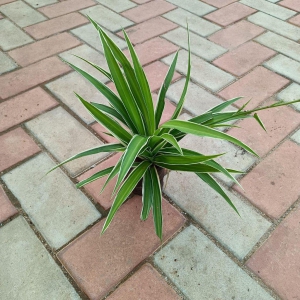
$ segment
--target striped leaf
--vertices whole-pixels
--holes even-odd
[[[143,205],[141,215],[141,220],[146,220],[148,217],[152,206],[153,200],[153,191],[151,173],[149,169],[145,172],[144,178],[143,176],[142,195],[142,201]]]

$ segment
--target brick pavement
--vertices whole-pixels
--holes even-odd
[[[93,73],[90,68],[71,55],[76,54],[105,67],[105,61],[98,37],[85,15],[95,18],[122,49],[127,49],[120,30],[126,29],[135,46],[148,77],[154,101],[175,51],[180,48],[177,70],[168,93],[163,122],[170,117],[180,96],[187,65],[186,19],[191,29],[192,63],[191,83],[182,115],[183,119],[202,113],[212,106],[237,96],[246,96],[231,109],[237,109],[251,98],[250,109],[279,100],[290,101],[300,98],[300,0],[113,0],[0,0],[0,273],[0,300],[81,299],[120,299],[124,300],[187,299],[195,300],[228,299],[300,299],[300,227],[299,222],[300,196],[300,104],[260,113],[268,132],[264,132],[250,119],[238,123],[243,129],[232,128],[228,132],[254,148],[261,156],[258,160],[230,143],[186,136],[180,144],[205,153],[229,152],[219,160],[225,165],[244,170],[245,174],[238,178],[244,190],[222,176],[216,177],[240,210],[240,219],[223,200],[192,174],[171,172],[168,184],[164,191],[164,240],[162,246],[154,233],[152,220],[139,222],[141,199],[135,195],[120,209],[107,233],[100,237],[100,230],[111,204],[112,184],[99,196],[102,178],[78,191],[73,184],[87,177],[90,173],[113,164],[120,154],[109,156],[104,154],[75,161],[43,178],[43,174],[56,163],[86,148],[114,140],[103,133],[104,129],[91,118],[73,95],[73,91],[79,92],[88,100],[106,104],[106,100],[90,85],[60,60],[67,59]],[[97,77],[114,90],[114,85],[101,75]]]

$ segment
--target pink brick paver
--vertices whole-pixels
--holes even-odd
[[[204,18],[205,18],[218,24],[222,26],[226,26],[235,22],[257,11],[249,7],[239,3],[233,3],[213,12],[204,16]]]
[[[8,132],[0,136],[0,172],[31,156],[37,153],[41,150],[37,145],[27,133],[21,128],[16,129]]]
[[[208,4],[212,5],[218,8],[222,8],[223,6],[227,6],[227,5],[237,1],[238,0],[204,0],[202,1]]]
[[[6,4],[12,2],[17,1],[15,0],[0,0],[0,5]]]
[[[17,209],[14,207],[5,193],[1,185],[0,187],[0,223],[4,222],[5,221],[17,213]]]
[[[152,300],[156,299],[173,300],[179,300],[181,299],[164,280],[160,274],[149,264],[145,264],[131,277],[124,283],[117,288],[106,300],[130,300],[135,299]]]
[[[215,64],[215,65],[237,76],[241,76],[253,68],[276,54],[276,52],[266,47],[260,45],[251,41],[225,54],[219,58],[212,62]]]
[[[281,145],[264,160],[259,164],[248,174],[243,178],[240,182],[244,189],[244,191],[237,187],[234,187],[261,210],[273,218],[278,218],[299,198],[300,192],[299,180],[300,176],[300,168],[294,166],[300,166],[300,147],[292,141],[286,141]]]
[[[21,66],[26,66],[35,62],[53,55],[64,51],[77,46],[82,43],[70,34],[65,32],[39,41],[35,43],[30,44],[20,48],[15,49],[7,53]]]
[[[65,248],[59,254],[59,258],[68,271],[78,284],[92,300],[99,299],[109,292],[112,288],[138,264],[156,250],[161,244],[154,232],[153,220],[151,214],[148,220],[144,222],[140,221],[141,201],[141,197],[135,196],[123,205],[117,213],[112,223],[104,235],[99,236],[105,220],[101,221]],[[165,240],[172,236],[184,223],[184,218],[177,210],[165,201],[163,201],[164,229],[164,238]]]
[[[9,100],[0,103],[0,132],[25,121],[33,117],[42,113],[47,110],[52,108],[58,105],[58,104],[52,97],[39,87],[19,95]]]
[[[214,42],[230,50],[237,47],[242,44],[254,38],[259,35],[265,31],[265,29],[244,20],[239,22],[226,28],[218,31],[209,37],[209,40]]]
[[[226,100],[239,96],[243,96],[246,97],[234,103],[239,107],[240,107],[244,104],[251,99],[251,101],[246,108],[251,109],[256,107],[263,101],[270,97],[289,83],[289,81],[283,77],[266,69],[263,67],[258,67],[234,83],[230,85],[224,89],[218,94]]]
[[[279,4],[280,5],[293,10],[296,11],[300,12],[300,5],[299,0],[282,0],[284,1],[280,1]]]
[[[279,295],[283,299],[299,299],[300,292],[300,288],[299,284],[300,280],[300,275],[299,271],[300,265],[300,228],[299,224],[300,216],[300,210],[299,205],[275,230],[264,244],[255,253],[247,262],[247,266],[262,279],[265,283],[273,288]]]
[[[147,20],[151,18],[156,17],[176,8],[177,7],[168,2],[163,0],[155,0],[145,4],[135,7],[126,11],[120,14],[136,23],[139,23]]]
[[[300,26],[300,14],[298,14],[298,15],[294,17],[289,19],[289,22],[295,25]]]

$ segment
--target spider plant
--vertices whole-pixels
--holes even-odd
[[[223,167],[213,159],[225,154],[207,155],[183,148],[179,145],[179,141],[187,134],[192,134],[198,136],[225,140],[234,144],[257,156],[252,149],[239,140],[225,133],[214,129],[220,127],[233,127],[226,122],[254,117],[265,130],[263,124],[256,112],[263,109],[277,107],[295,102],[278,102],[269,106],[246,111],[244,109],[246,105],[236,111],[223,112],[223,110],[240,99],[240,97],[229,100],[212,108],[208,111],[187,121],[178,119],[183,107],[191,72],[191,61],[189,37],[188,31],[188,59],[187,74],[184,87],[178,104],[170,120],[161,125],[160,123],[165,104],[165,97],[175,71],[178,55],[178,51],[175,55],[159,91],[156,107],[154,107],[148,81],[132,44],[125,31],[123,30],[131,58],[131,62],[99,25],[90,18],[91,22],[98,31],[109,70],[105,70],[101,67],[81,58],[88,64],[92,66],[114,83],[118,94],[115,93],[104,84],[88,73],[72,64],[67,62],[71,67],[86,79],[101,93],[106,97],[110,105],[88,102],[75,92],[77,97],[97,122],[103,125],[111,135],[117,139],[118,143],[105,144],[95,148],[84,151],[62,162],[48,172],[66,163],[78,158],[103,152],[122,152],[122,155],[116,165],[100,171],[75,185],[79,188],[102,177],[107,176],[107,180],[102,188],[102,191],[116,175],[117,179],[114,189],[114,200],[103,227],[102,233],[107,229],[117,211],[126,200],[140,181],[142,180],[142,204],[141,219],[146,221],[152,209],[156,234],[161,240],[163,231],[162,206],[162,189],[157,170],[163,168],[170,170],[193,172],[226,200],[229,205],[238,213],[232,202],[211,174],[216,173],[222,173],[238,184],[233,174],[241,172]]]

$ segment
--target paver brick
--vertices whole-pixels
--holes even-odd
[[[284,101],[291,101],[295,100],[300,99],[300,85],[296,84],[297,83],[293,83],[279,93],[277,96],[278,99]],[[291,105],[294,106],[299,112],[300,110],[300,103],[295,103]]]
[[[278,18],[284,20],[285,20],[291,17],[297,13],[293,11],[267,1],[261,0],[240,0],[241,3],[253,8],[261,11]]]
[[[21,204],[23,208],[37,228],[52,247],[57,248],[62,246],[92,223],[98,219],[101,215],[83,193],[76,189],[74,185],[62,171],[58,169],[44,176],[55,164],[47,155],[43,153],[28,161],[20,166],[5,174],[2,178],[8,187]]]
[[[83,16],[78,13],[74,12],[66,15],[61,16],[33,25],[24,28],[24,30],[36,39],[42,39],[51,35],[65,31],[83,24],[88,23],[88,20]]]
[[[22,128],[18,128],[0,136],[0,142],[1,146],[0,151],[0,172],[10,167],[35,154],[41,150],[35,143],[27,134]]]
[[[211,61],[221,55],[228,51],[220,46],[210,41],[191,32],[190,35],[190,40],[191,52],[205,59],[206,60]],[[180,27],[171,31],[170,31],[163,35],[163,37],[185,49],[188,49],[187,34],[186,30]]]
[[[106,294],[139,263],[154,252],[162,244],[155,233],[151,214],[147,221],[140,221],[141,201],[141,197],[135,196],[124,204],[115,215],[114,219],[104,235],[99,236],[105,220],[101,221],[69,245],[59,252],[59,258],[64,265],[78,284],[91,299],[100,299]],[[177,210],[163,199],[163,207],[164,226],[163,235],[165,240],[171,237],[184,223],[184,218]]]
[[[160,124],[164,123],[169,120],[170,120],[174,112],[176,107],[167,99],[165,99],[165,103],[164,110],[162,114]],[[154,107],[156,107],[158,95],[156,94],[152,94],[153,104],[154,102]]]
[[[300,26],[300,14],[298,14],[298,15],[294,17],[289,19],[289,22],[298,26]]]
[[[110,300],[129,300],[136,299],[151,300],[155,299],[174,300],[180,300],[181,298],[175,292],[164,280],[156,270],[149,264],[145,264],[131,277],[125,282],[116,289],[107,299]]]
[[[271,32],[268,32],[256,38],[255,40],[260,43],[279,52],[283,54],[299,61],[300,61],[300,45],[296,42],[290,40],[281,36]]]
[[[20,48],[15,49],[9,52],[9,55],[21,66],[26,66],[33,63],[61,52],[74,47],[80,45],[81,42],[68,33],[65,32],[36,42],[25,46]]]
[[[38,117],[26,123],[26,126],[36,137],[52,154],[57,160],[62,161],[80,152],[91,148],[98,147],[103,144],[100,140],[96,138],[93,134],[83,127],[79,122],[60,107],[57,108]],[[107,152],[84,157],[64,165],[65,169],[69,171],[72,176],[76,176],[80,172],[81,172],[107,155]]]
[[[19,70],[14,71],[4,75],[0,79],[0,96],[4,99],[8,97],[12,96],[29,89],[46,81],[48,81],[58,76],[68,72],[71,69],[59,59],[56,57],[50,57],[26,67]]]
[[[252,119],[246,119],[240,122],[238,126],[242,128],[234,128],[229,130],[227,133],[237,138],[245,143],[257,152],[260,156],[264,156],[266,154],[282,140],[289,134],[299,126],[300,122],[299,114],[292,109],[288,107],[281,107],[279,108],[275,108],[259,112],[258,114],[263,122],[267,130],[267,132],[264,131],[257,122],[256,120]],[[270,105],[274,103],[274,101],[270,100],[263,105]]]
[[[244,18],[249,15],[257,11],[240,3],[236,2],[222,8],[205,16],[205,18],[218,24],[222,26],[226,26],[231,24],[239,20]]]
[[[295,11],[300,12],[300,8],[299,1],[295,0],[284,0],[280,2],[279,5],[286,7]]]
[[[239,212],[240,216],[230,207],[223,198],[213,190],[196,175],[188,172],[171,172],[168,181],[165,191],[168,196],[179,205],[182,209],[188,213],[227,248],[235,254],[239,259],[243,259],[247,254],[251,250],[261,237],[269,228],[271,224],[250,207],[229,191],[225,191]]]
[[[152,0],[131,0],[134,2],[139,4],[143,4],[148,2]]]
[[[51,256],[28,225],[24,218],[20,216],[4,226],[0,231],[0,241],[1,245],[0,252],[0,262],[1,266],[0,279],[1,283],[0,290],[1,297],[5,299],[61,299],[80,300],[79,296],[69,282]]]
[[[0,0],[0,5],[1,5],[15,1],[17,0]]]
[[[12,70],[16,68],[17,68],[17,64],[8,56],[4,53],[0,51],[0,75],[4,73]]]
[[[37,11],[32,8],[28,5],[21,1],[16,1],[11,3],[4,5],[0,7],[0,11],[10,19],[15,22],[18,26],[23,27],[27,26],[47,20],[46,19],[46,17],[41,14]]]
[[[160,35],[178,27],[179,26],[161,17],[157,17],[152,19],[151,19],[139,24],[137,24],[131,27],[127,30],[126,31],[130,39],[133,44],[141,43],[145,41]],[[119,31],[118,35],[122,37],[123,37],[123,33]]]
[[[297,184],[300,173],[299,168],[294,168],[300,164],[300,147],[296,144],[290,141],[286,141],[281,145],[240,181],[245,191],[240,191],[239,187],[234,188],[247,197],[251,202],[268,215],[273,218],[278,218],[298,199],[300,192],[299,185]]]
[[[100,25],[104,27],[113,32],[115,32],[134,24],[133,23],[133,22],[116,13],[105,7],[101,5],[97,5],[80,11],[82,14],[87,15],[97,22]]]
[[[183,27],[186,27],[187,21],[189,25],[189,30],[192,31],[197,34],[203,36],[207,36],[221,29],[221,27],[200,17],[193,14],[186,10],[180,8],[177,8],[177,9],[169,12],[163,15],[166,18],[178,24]]]
[[[14,207],[5,193],[1,185],[0,187],[0,223],[4,222],[5,221],[17,213],[17,209]]]
[[[51,108],[55,107],[58,103],[44,91],[39,87],[38,87],[29,91],[19,95],[11,99],[0,103],[0,132],[5,130],[11,127],[21,123]]]
[[[1,27],[0,36],[0,47],[5,51],[33,42],[32,38],[26,34],[19,28],[10,21],[7,19],[3,19],[1,20],[0,21],[0,29]]]
[[[59,2],[56,0],[24,0],[32,6],[36,8],[48,5]]]
[[[201,232],[191,225],[177,236],[167,245],[155,255],[155,262],[188,299],[194,300],[198,300],[200,294],[202,299],[253,299],[269,300],[273,299],[270,295],[228,257],[219,249]]]
[[[280,54],[279,54],[268,61],[264,63],[264,66],[278,73],[291,79],[296,82],[300,83],[300,63],[292,59]]]
[[[196,56],[192,54],[191,56],[191,60],[193,64],[191,71],[191,78],[196,82],[212,90],[213,91],[217,91],[223,87],[227,85],[235,79],[232,75],[216,67]],[[177,70],[185,74],[187,73],[188,54],[186,50],[180,50],[178,60],[176,66]],[[174,56],[172,55],[161,60],[169,65],[170,65]]]
[[[300,144],[300,130],[299,130],[291,136],[291,139],[295,141],[296,143]]]
[[[114,11],[119,13],[126,10],[131,8],[136,7],[136,4],[133,2],[129,0],[113,0],[115,1],[107,0],[96,0],[96,1],[105,6],[113,10]],[[141,1],[140,5],[141,4],[142,4],[147,1]],[[135,2],[139,3],[136,1],[135,1]],[[146,0],[148,1],[150,0]]]
[[[276,54],[274,51],[251,41],[243,45],[242,45],[235,49],[230,51],[214,61],[213,63],[217,66],[237,76],[241,76],[253,68],[269,58]]]
[[[74,34],[74,35],[78,37],[86,43],[102,53],[103,53],[102,45],[100,39],[98,32],[92,24],[87,24],[80,27],[76,28],[70,31]],[[111,39],[115,42],[120,49],[123,49],[127,47],[127,45],[125,41],[114,34],[108,31],[106,31],[106,32]]]
[[[168,0],[168,2],[170,2],[175,5],[193,13],[196,15],[201,16],[205,15],[215,10],[216,10],[216,8],[200,1],[196,0],[183,1],[179,0]]]
[[[122,13],[123,16],[131,20],[136,23],[139,23],[158,16],[176,8],[177,7],[168,2],[163,0],[155,0],[144,4],[143,4],[128,10]]]
[[[274,231],[268,239],[252,256],[247,262],[247,266],[253,270],[258,276],[262,278],[265,283],[273,288],[279,295],[283,299],[296,299],[299,297],[300,289],[298,283],[300,279],[299,268],[300,255],[299,251],[300,241],[299,222],[300,214],[300,210],[298,206]]]
[[[240,96],[245,96],[234,104],[239,107],[240,107],[251,99],[250,103],[247,105],[247,109],[252,109],[256,107],[263,101],[270,97],[290,82],[283,77],[264,68],[260,66],[249,73],[234,83],[224,89],[220,92],[218,94],[222,97],[227,100]]]
[[[260,34],[264,32],[264,29],[244,20],[241,21],[230,26],[215,33],[209,37],[209,41],[210,40],[228,49],[232,49],[237,47],[252,39]]]
[[[267,14],[261,12],[257,12],[249,17],[248,18],[249,21],[265,28],[272,31],[296,41],[300,39],[300,28],[297,27],[279,19],[271,16]]]
[[[96,4],[94,1],[90,0],[80,1],[82,0],[68,0],[66,1],[60,2],[40,8],[39,11],[41,12],[48,17],[51,18],[57,17],[66,14],[83,9],[87,7],[92,6]]]
[[[203,2],[207,3],[214,6],[218,8],[220,8],[224,6],[228,6],[227,5],[237,1],[238,0],[203,0]]]
[[[101,123],[96,122],[91,126],[94,131],[101,137],[101,139],[108,143],[116,143],[120,142],[114,137],[106,134],[104,133],[107,132],[107,129],[100,124]]]

